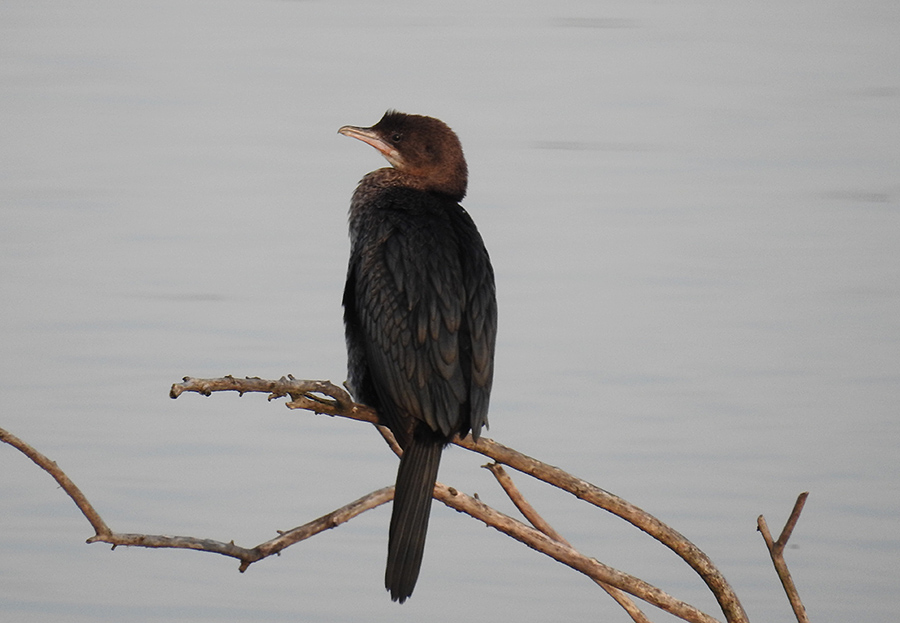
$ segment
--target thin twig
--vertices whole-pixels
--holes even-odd
[[[18,449],[36,464],[52,476],[75,503],[82,512],[94,529],[97,536],[113,534],[111,530],[80,490],[59,467],[56,463],[19,438],[0,427],[0,440]]]
[[[805,608],[793,581],[783,554],[786,545],[798,520],[809,493],[804,491],[798,497],[790,515],[777,541],[773,541],[764,516],[760,515],[758,519],[757,526],[763,537],[780,580],[796,617],[799,623],[809,623]]]

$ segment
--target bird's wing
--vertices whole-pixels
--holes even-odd
[[[469,393],[472,347],[460,341],[471,332],[468,307],[471,298],[467,293],[456,233],[447,220],[432,218],[398,218],[382,222],[376,242],[359,258],[355,276],[355,290],[357,310],[370,373],[385,418],[393,430],[396,424],[409,435],[416,420],[426,422],[432,430],[446,437],[469,427],[470,398]]]
[[[470,369],[470,427],[476,440],[482,427],[487,424],[487,415],[493,376],[494,353],[497,329],[497,304],[493,269],[486,249],[474,223],[461,207],[462,213],[461,218],[455,221],[460,239],[466,241],[468,252],[461,254],[465,288],[468,296],[464,318],[464,344],[471,349],[467,358]]]

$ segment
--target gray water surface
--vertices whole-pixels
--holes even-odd
[[[191,535],[253,545],[393,481],[396,462],[369,426],[290,411],[257,395],[167,398],[169,385],[184,376],[250,375],[345,379],[340,301],[347,255],[346,210],[357,179],[383,163],[376,152],[335,133],[342,124],[370,125],[389,107],[441,117],[460,134],[472,172],[466,207],[480,226],[496,267],[501,321],[489,436],[572,472],[645,508],[688,536],[714,559],[740,595],[752,621],[793,621],[755,523],[761,513],[777,533],[800,491],[812,492],[786,556],[813,622],[893,621],[900,584],[900,170],[900,6],[895,2],[634,2],[490,3],[203,1],[7,1],[0,4],[0,424],[59,462],[116,531]],[[53,480],[5,445],[0,448],[0,619],[12,621],[485,621],[626,620],[626,615],[588,580],[465,517],[435,505],[422,575],[413,598],[402,607],[391,603],[382,585],[389,508],[378,509],[239,573],[233,560],[195,552],[128,549],[84,544],[92,531]],[[718,615],[701,581],[673,555],[627,524],[521,477],[516,479],[540,511],[581,550]],[[513,513],[477,457],[455,448],[443,460],[441,480]]]

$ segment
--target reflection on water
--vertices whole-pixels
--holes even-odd
[[[897,12],[891,4],[730,6],[630,4],[481,7],[296,3],[88,3],[5,2],[0,9],[0,107],[7,121],[0,130],[0,289],[4,304],[1,423],[59,461],[117,530],[201,535],[250,545],[391,482],[395,463],[367,427],[289,412],[256,396],[167,399],[168,385],[182,377],[233,374],[344,379],[340,300],[347,252],[345,213],[357,179],[382,162],[337,140],[338,126],[373,123],[388,106],[442,117],[463,139],[472,174],[467,207],[480,226],[496,267],[502,317],[490,436],[574,472],[668,520],[720,563],[754,621],[791,618],[754,522],[761,512],[779,529],[799,491],[812,491],[787,558],[814,621],[888,620],[897,586],[900,302],[898,147]],[[457,620],[446,599],[464,594],[468,619],[535,621],[622,617],[589,583],[447,510],[435,508],[424,567],[415,597],[400,609],[381,590],[388,514],[383,508],[239,575],[232,563],[192,553],[109,550],[83,544],[88,528],[44,475],[8,449],[0,451],[0,617],[23,621],[296,620]],[[698,579],[644,536],[523,480],[531,500],[583,551],[715,612]],[[454,450],[443,461],[441,480],[507,508],[476,459]]]

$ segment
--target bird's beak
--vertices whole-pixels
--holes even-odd
[[[399,153],[393,146],[386,142],[371,128],[367,128],[352,126],[343,126],[338,131],[340,134],[360,140],[370,145],[376,149],[394,166],[402,165],[402,160]]]

